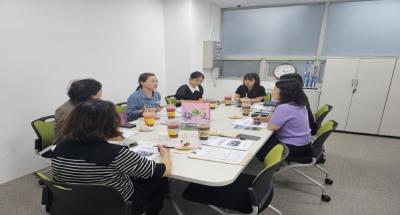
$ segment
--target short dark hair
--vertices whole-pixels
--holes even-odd
[[[295,80],[299,81],[299,82],[301,85],[302,87],[304,84],[303,79],[300,74],[296,73],[292,73],[288,74],[285,74],[280,77],[280,80],[294,79]]]
[[[117,131],[120,125],[120,118],[116,111],[113,103],[108,101],[96,100],[88,100],[77,105],[70,114],[62,128],[61,133],[63,138],[75,140],[86,141],[96,139],[108,139],[116,137],[121,135],[121,132]]]
[[[69,88],[67,93],[69,97],[71,102],[75,105],[80,104],[78,103],[84,102],[91,99],[94,96],[102,89],[102,84],[96,80],[92,79],[83,79],[72,82],[72,83]]]
[[[260,85],[260,78],[258,74],[256,73],[247,73],[243,78],[243,83],[244,85],[244,81],[247,80],[255,80],[254,88],[255,87],[261,86]]]
[[[142,87],[141,82],[145,82],[149,77],[154,76],[156,75],[152,73],[143,73],[139,76],[138,80],[138,84],[139,84],[136,90],[142,89]]]
[[[280,92],[280,104],[290,103],[294,103],[299,106],[307,105],[308,101],[308,100],[306,95],[303,90],[302,86],[300,85],[299,81],[292,79],[287,79],[285,80],[281,80],[277,82],[276,83],[276,87],[279,88]]]
[[[193,79],[200,78],[200,77],[204,80],[205,77],[204,77],[203,73],[199,72],[200,71],[196,71],[190,74],[190,79]]]

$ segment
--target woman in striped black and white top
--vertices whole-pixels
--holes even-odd
[[[168,188],[168,182],[166,177],[171,173],[171,163],[168,150],[162,146],[159,146],[162,162],[156,163],[145,158],[131,151],[125,147],[108,143],[107,139],[113,138],[121,135],[118,129],[120,123],[119,118],[112,103],[105,101],[94,100],[82,103],[76,106],[73,111],[69,116],[61,132],[62,138],[58,142],[53,154],[52,165],[53,179],[60,182],[75,183],[106,184],[113,187],[120,192],[123,198],[133,202],[133,210],[134,214],[140,214],[144,212],[144,207],[150,205],[146,210],[146,214],[158,214],[163,205],[163,200]]]

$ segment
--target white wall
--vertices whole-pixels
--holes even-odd
[[[1,0],[0,5],[0,82],[1,117],[0,124],[1,131],[0,148],[0,183],[4,182],[31,172],[47,165],[34,156],[33,144],[35,136],[30,124],[33,119],[43,116],[53,114],[54,110],[67,99],[66,88],[69,80],[90,77],[103,82],[104,99],[111,100],[115,102],[124,101],[135,88],[138,75],[143,72],[153,72],[157,74],[160,80],[160,90],[162,94],[166,94],[165,62],[163,8],[163,0],[107,0],[85,1],[40,0],[36,1],[24,0]]]
[[[192,5],[190,0],[164,0],[164,4],[165,46],[165,68],[167,76],[167,82],[168,80],[167,89],[168,95],[175,94],[176,89],[183,83],[186,83],[186,77],[190,67],[190,55],[191,51],[190,48],[191,28],[192,30],[191,21],[191,7]]]
[[[168,83],[167,90],[169,94],[174,94],[180,85],[187,83],[190,73],[197,70],[203,72],[202,65],[203,41],[209,40],[209,34],[211,23],[211,4],[209,0],[164,0],[165,32],[166,54],[166,71]],[[214,5],[213,6],[213,13],[214,27],[211,36],[211,40],[219,40],[220,36],[220,8]],[[205,88],[211,80],[206,72]]]
[[[203,85],[205,89],[205,98],[221,99],[226,95],[233,95],[237,87],[242,83],[242,79],[217,79],[218,73],[218,69],[212,72],[208,71],[203,71],[202,61],[203,55],[203,41],[211,39],[211,40],[220,41],[221,9],[213,4],[212,15],[211,14],[211,5],[209,0],[166,0],[164,5],[165,9],[166,61],[166,71],[168,78],[168,94],[174,94],[177,88],[182,84],[187,82],[190,73],[197,70],[204,72],[206,77]],[[318,91],[306,91],[313,111],[317,111],[320,92]],[[269,92],[274,88],[274,82],[268,81],[263,81],[262,84]],[[211,18],[213,18],[214,24],[210,39],[209,35],[211,23]],[[211,81],[213,75],[215,82]]]

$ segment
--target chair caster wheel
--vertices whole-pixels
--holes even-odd
[[[331,201],[331,197],[327,195],[323,194],[321,197],[322,201],[326,202],[330,202]]]
[[[326,178],[325,180],[325,184],[330,185],[334,184],[333,183],[333,180],[329,178]]]
[[[326,160],[325,158],[321,158],[319,162],[319,163],[323,164],[327,161]]]
[[[39,185],[44,186],[45,185],[43,181],[41,180],[39,180],[38,183]]]

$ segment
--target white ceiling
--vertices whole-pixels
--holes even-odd
[[[226,8],[237,7],[237,5],[241,5],[241,7],[263,6],[270,5],[281,5],[288,4],[309,3],[314,3],[330,1],[331,2],[346,1],[350,1],[348,0],[212,0],[213,3],[221,7],[222,8]]]

